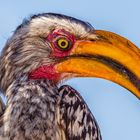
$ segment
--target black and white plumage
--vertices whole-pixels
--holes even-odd
[[[66,133],[66,139],[80,139],[84,140],[89,139],[101,140],[101,136],[98,125],[97,125],[96,121],[88,107],[83,99],[78,92],[71,87],[69,86],[63,86],[59,89],[59,93],[63,95],[61,95],[60,109],[61,109],[60,113],[62,116],[62,125],[64,125],[65,130],[68,130],[64,133]]]
[[[82,140],[101,140],[100,132],[97,124],[92,114],[83,99],[78,92],[69,86],[63,86],[59,88],[50,81],[42,79],[44,80],[39,80],[27,81],[29,80],[21,81],[17,81],[13,86],[8,88],[8,92],[9,96],[4,118],[4,124],[1,128],[1,133],[7,137],[13,140],[21,139],[26,140],[66,140],[77,140],[75,139]]]
[[[62,80],[74,77],[98,77],[107,79],[115,82],[127,88],[139,97],[139,86],[138,82],[139,80],[137,72],[138,69],[131,69],[131,63],[126,65],[124,59],[119,58],[123,56],[127,49],[129,53],[124,55],[131,61],[135,63],[135,56],[130,54],[139,55],[139,50],[127,40],[117,35],[110,32],[100,31],[96,31],[90,24],[74,18],[62,15],[49,13],[40,14],[32,16],[29,20],[25,20],[21,25],[19,25],[11,37],[7,42],[2,52],[0,59],[0,89],[8,99],[6,107],[1,103],[1,109],[2,115],[0,121],[0,139],[7,140],[101,140],[101,136],[99,128],[93,116],[84,100],[76,90],[69,86],[62,86],[58,88]],[[118,46],[118,50],[114,49],[114,47],[118,41],[125,48],[121,49]],[[112,49],[115,50],[113,55],[104,50]],[[136,63],[140,63],[137,60]]]

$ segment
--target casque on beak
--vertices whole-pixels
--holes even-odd
[[[128,40],[114,33],[106,31],[100,30],[96,30],[93,35],[97,35],[97,39],[96,39],[92,41],[88,39],[82,40],[80,40],[76,42],[72,51],[69,57],[64,61],[56,65],[56,69],[58,73],[69,73],[74,74],[78,77],[96,77],[106,79],[114,82],[126,88],[131,91],[134,95],[140,98],[140,51],[138,47],[137,47],[132,43]]]

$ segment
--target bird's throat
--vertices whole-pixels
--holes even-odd
[[[29,74],[29,79],[45,79],[52,80],[56,82],[57,82],[60,76],[60,74],[56,72],[54,65],[50,65],[48,66],[44,65],[42,66],[41,66],[38,68],[34,70],[30,73]]]

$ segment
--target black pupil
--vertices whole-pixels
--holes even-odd
[[[63,41],[62,43],[61,41],[61,46],[65,46],[66,44],[67,43]]]

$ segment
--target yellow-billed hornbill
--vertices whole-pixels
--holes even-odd
[[[80,94],[68,85],[64,86],[58,87],[62,80],[68,79],[74,77],[97,77],[106,79],[117,83],[131,91],[135,96],[140,97],[140,51],[136,46],[126,39],[118,35],[111,32],[100,30],[95,30],[90,24],[74,18],[63,15],[50,13],[45,13],[32,16],[30,19],[26,20],[19,26],[17,28],[6,44],[2,52],[0,59],[0,90],[6,95],[8,100],[5,111],[2,107],[3,112],[0,123],[0,133],[1,139],[16,140],[101,140],[99,128],[93,116]]]

